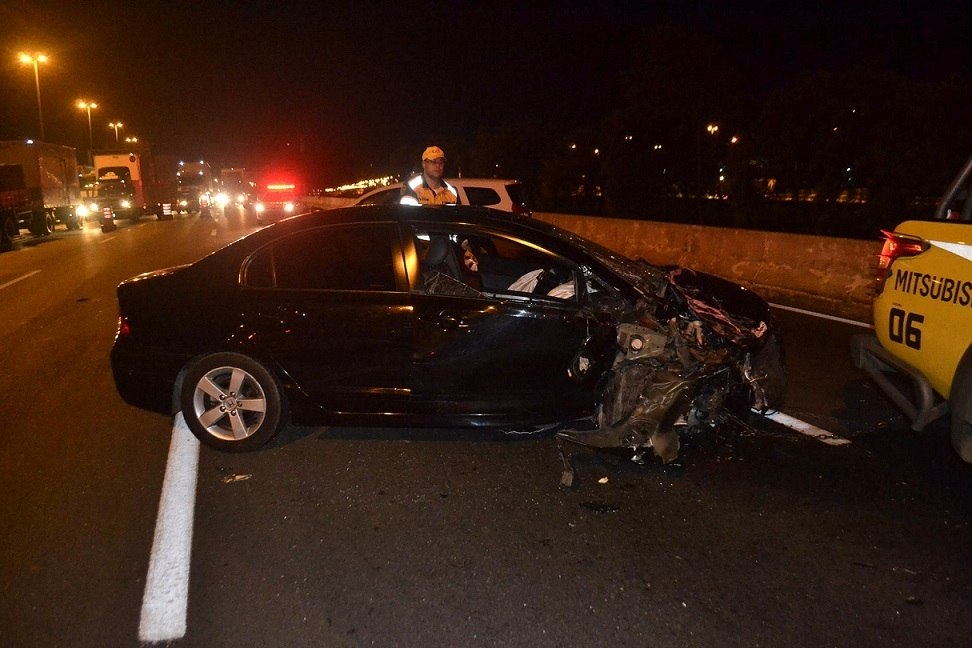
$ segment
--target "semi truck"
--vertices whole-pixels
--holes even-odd
[[[57,223],[64,223],[69,230],[82,228],[85,213],[82,205],[75,148],[30,140],[0,141],[0,242],[7,244],[25,228],[37,236],[50,235]]]
[[[113,218],[125,218],[137,220],[146,213],[162,214],[161,206],[163,199],[161,188],[153,157],[146,146],[138,149],[119,151],[98,151],[93,153],[93,163],[95,174],[95,195],[92,203],[89,207],[92,211],[96,210],[102,219],[106,208],[111,207]]]
[[[214,192],[214,180],[212,170],[209,164],[201,160],[197,162],[180,162],[177,173],[178,183],[177,210],[190,213],[197,212],[203,207],[208,207],[210,199]]]
[[[247,177],[245,168],[241,167],[220,168],[220,178],[221,190],[227,203],[235,203],[240,205],[244,205],[248,204],[251,191],[251,187]]]

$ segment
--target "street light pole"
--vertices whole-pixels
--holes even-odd
[[[112,122],[108,124],[109,127],[114,129],[116,144],[119,142],[118,129],[124,126],[121,122]]]
[[[41,53],[33,54],[22,53],[19,56],[19,60],[25,64],[29,63],[33,65],[35,76],[35,84],[38,108],[38,112],[40,129],[40,140],[44,141],[45,137],[39,80],[39,63],[44,63],[48,60],[47,56]]]
[[[93,146],[92,134],[91,111],[93,108],[97,108],[97,103],[82,99],[77,101],[77,107],[83,110],[86,110],[87,114],[89,141],[88,158],[89,164],[93,164],[92,150]]]

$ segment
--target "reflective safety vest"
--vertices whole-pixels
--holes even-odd
[[[441,181],[443,186],[437,190],[432,189],[425,180],[424,174],[418,174],[409,180],[405,185],[400,203],[412,205],[454,205],[458,203],[458,193],[454,187],[444,180]]]

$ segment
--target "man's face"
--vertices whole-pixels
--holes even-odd
[[[423,170],[426,176],[427,177],[435,179],[442,179],[444,172],[445,158],[437,158],[434,160],[423,160]]]

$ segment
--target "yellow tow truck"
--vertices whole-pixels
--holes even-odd
[[[952,445],[964,461],[972,464],[972,196],[972,161],[971,157],[949,187],[931,220],[913,220],[902,222],[891,232],[883,232],[885,240],[878,264],[877,291],[873,304],[875,335],[856,335],[850,343],[855,366],[864,370],[906,415],[917,432],[940,417],[951,412],[950,429]],[[909,378],[913,389],[909,391],[888,377],[895,372]]]

